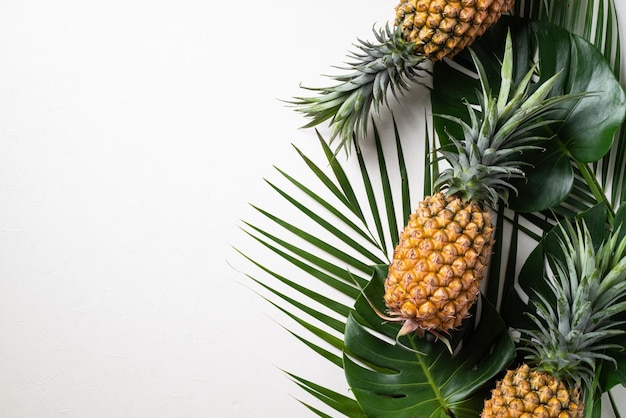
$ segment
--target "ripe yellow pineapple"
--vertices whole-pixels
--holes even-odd
[[[560,242],[562,258],[546,258],[549,263],[546,279],[557,306],[548,302],[547,295],[530,294],[530,301],[537,311],[530,316],[535,325],[534,329],[520,330],[527,353],[526,362],[513,370],[509,370],[493,391],[491,398],[486,401],[480,418],[510,417],[582,418],[585,409],[582,401],[591,390],[598,360],[615,361],[610,355],[611,350],[623,350],[621,346],[606,342],[607,338],[626,332],[615,327],[621,323],[613,318],[626,310],[626,238],[618,239],[619,233],[613,233],[596,251],[586,225],[582,221],[574,226],[569,223],[559,224],[563,237]]]
[[[359,40],[357,52],[350,54],[352,61],[348,66],[349,73],[332,78],[339,83],[333,86],[318,88],[305,88],[320,94],[313,97],[296,97],[292,104],[312,120],[305,127],[315,126],[327,120],[332,127],[330,140],[340,137],[340,147],[349,146],[354,135],[365,136],[372,106],[377,114],[381,103],[385,103],[388,89],[395,96],[410,88],[410,82],[419,82],[430,74],[428,63],[448,57],[452,57],[471,44],[513,6],[515,0],[401,0],[396,9],[393,29],[389,25],[379,30],[374,30],[375,42]]]
[[[441,192],[419,203],[419,207],[412,215],[400,238],[385,284],[385,302],[390,314],[406,319],[406,328],[403,333],[415,330],[446,331],[457,328],[469,313],[469,309],[478,297],[480,284],[487,266],[492,246],[493,229],[489,212],[485,212],[478,204],[465,202],[456,195],[447,197]]]
[[[395,25],[401,28],[402,36],[407,40],[415,44],[415,53],[423,55],[434,61],[447,57],[452,57],[465,48],[469,46],[500,18],[501,14],[510,11],[514,4],[514,0],[402,0],[396,7],[396,14]]]
[[[421,202],[402,233],[389,268],[385,284],[386,319],[404,323],[399,335],[427,331],[445,340],[444,335],[461,324],[479,295],[479,287],[487,269],[493,241],[493,228],[489,211],[500,201],[506,203],[509,191],[513,189],[509,179],[524,177],[521,161],[515,161],[515,156],[525,150],[536,147],[537,137],[530,130],[540,125],[551,123],[547,116],[558,104],[571,99],[571,95],[545,99],[557,76],[540,85],[533,94],[529,95],[530,80],[533,73],[532,68],[517,88],[511,90],[512,70],[512,43],[508,36],[501,74],[502,83],[497,99],[491,96],[486,76],[477,57],[472,53],[482,86],[478,99],[480,110],[467,103],[471,123],[467,124],[460,119],[448,117],[463,127],[464,139],[458,139],[450,136],[451,146],[439,151],[451,166],[440,173],[434,185],[439,192]]]
[[[486,401],[484,409],[481,415],[482,418],[495,417],[513,417],[531,418],[536,416],[550,418],[582,418],[584,409],[579,390],[575,388],[569,389],[563,381],[556,378],[545,372],[531,369],[528,364],[522,364],[514,370],[508,370],[504,378],[498,382],[492,393],[492,398]]]

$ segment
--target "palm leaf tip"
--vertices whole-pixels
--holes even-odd
[[[317,97],[296,97],[288,103],[294,106],[296,111],[301,112],[311,120],[302,127],[307,128],[329,121],[331,127],[330,142],[339,139],[338,149],[343,148],[349,149],[354,134],[361,138],[367,135],[368,118],[373,111],[378,114],[381,104],[386,105],[389,91],[396,97],[408,90],[413,82],[418,82],[429,73],[424,64],[428,60],[423,56],[414,54],[415,44],[407,41],[403,38],[399,29],[393,29],[388,24],[382,29],[373,29],[375,41],[371,42],[359,39],[355,45],[360,51],[349,54],[351,60],[344,69],[348,72],[342,75],[329,76],[337,83],[331,86],[318,88],[302,87],[308,91],[317,92]]]

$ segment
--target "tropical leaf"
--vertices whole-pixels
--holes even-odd
[[[398,347],[389,343],[398,331],[394,324],[382,325],[361,295],[360,287],[366,286],[373,274],[380,280],[381,269],[374,265],[384,265],[411,208],[411,192],[404,155],[408,141],[401,140],[394,120],[396,153],[387,154],[382,133],[374,128],[375,153],[364,154],[357,148],[358,176],[345,169],[322,137],[318,136],[326,162],[319,164],[296,148],[312,181],[277,170],[283,183],[268,180],[268,185],[287,206],[278,213],[254,206],[263,220],[245,223],[244,231],[275,258],[248,259],[261,273],[249,276],[276,309],[295,321],[306,334],[288,330],[297,340],[328,361],[345,369],[346,375],[354,376],[354,400],[294,374],[287,373],[295,383],[311,396],[340,414],[352,417],[377,415],[379,404],[382,416],[404,416],[396,408],[403,402],[414,408],[414,392],[399,390],[400,397],[380,397],[383,392],[366,389],[380,384],[387,390],[384,379],[400,379],[408,375],[390,371],[400,369]],[[571,217],[584,213],[602,224],[623,221],[625,209],[618,206],[626,191],[626,145],[624,130],[619,132],[615,142],[608,138],[622,111],[617,111],[599,127],[589,127],[589,119],[570,119],[600,136],[592,138],[593,145],[582,139],[577,128],[563,129],[561,141],[550,143],[529,179],[528,189],[521,189],[525,199],[539,197],[540,204],[520,209],[534,210],[561,202],[549,213],[529,212],[519,213],[503,208],[498,209],[497,243],[510,242],[510,248],[501,245],[493,255],[486,295],[501,307],[508,324],[519,324],[528,305],[512,289],[516,283],[516,260],[525,258],[519,239],[539,241],[552,226],[551,217]],[[505,26],[519,29],[515,49],[521,63],[513,73],[517,80],[539,54],[542,63],[538,73],[538,81],[561,69],[561,64],[573,78],[564,77],[560,90],[604,88],[611,83],[609,73],[620,75],[620,47],[614,0],[516,1],[515,15],[528,19],[545,20],[563,28],[561,32],[546,23],[507,18],[474,45],[495,85],[499,75]],[[472,69],[468,56],[462,54],[451,65],[437,64],[434,69],[435,89],[432,95],[434,112],[464,117],[466,109],[459,97],[473,100],[475,80],[462,74],[457,68]],[[490,371],[480,379],[467,382],[463,391],[456,392],[442,382],[434,381],[426,392],[444,394],[433,407],[447,417],[446,410],[453,411],[457,417],[478,416],[481,392],[506,361],[501,358],[493,370],[479,362],[478,366]],[[467,321],[466,333],[454,333],[453,343],[464,340],[456,360],[469,356],[474,362],[481,351],[465,350],[473,346],[472,336],[488,331],[481,327],[492,315],[499,328],[501,320],[489,303],[483,303],[484,310]],[[423,143],[416,141],[425,151],[424,191],[428,195],[438,170],[438,159],[430,154],[437,136],[426,131]],[[625,382],[624,367],[616,371],[608,363],[605,372],[598,376],[598,386],[605,389]],[[403,337],[405,343],[424,352],[446,355],[442,344]],[[533,252],[523,268],[522,282],[531,275],[538,262]],[[623,106],[622,89],[618,88],[608,96],[614,110]],[[595,65],[601,68],[600,86],[586,83]],[[591,109],[607,97],[590,97],[578,104]],[[434,360],[403,350],[408,364],[415,365],[418,357],[427,362]],[[309,403],[301,402],[316,416],[330,416]],[[380,291],[380,283],[373,282],[365,289],[368,295]],[[617,353],[616,359],[620,365],[626,364],[626,354]],[[598,48],[594,49],[569,33],[576,33]],[[502,342],[504,357],[510,356],[510,344]],[[451,380],[459,385],[463,378],[451,372]],[[511,225],[510,237],[505,235],[504,220]],[[293,212],[304,216],[305,222],[292,218]],[[560,150],[561,142],[568,143],[567,153]],[[441,125],[436,122],[432,130],[441,133]],[[605,56],[607,62],[598,60],[598,50]],[[394,367],[382,367],[379,363],[387,361]],[[609,193],[612,201],[600,204]],[[473,333],[474,321],[479,317],[480,321]],[[531,161],[538,162],[540,158],[530,155]],[[593,412],[599,416],[599,402]],[[499,356],[497,348],[491,356]],[[362,341],[354,346],[350,341]],[[376,347],[386,350],[377,353]],[[559,47],[552,45],[555,38]]]
[[[398,231],[408,218],[411,209],[409,176],[404,155],[403,144],[394,123],[395,151],[385,155],[378,128],[374,125],[375,153],[365,156],[357,144],[356,152],[358,164],[356,172],[346,170],[323,137],[318,136],[324,163],[319,163],[295,147],[308,176],[306,182],[276,167],[280,181],[265,181],[286,206],[279,214],[256,205],[252,206],[262,219],[256,222],[244,222],[244,231],[267,252],[282,261],[270,266],[264,257],[253,258],[238,250],[261,273],[247,277],[261,289],[270,304],[300,326],[308,335],[290,329],[286,330],[311,350],[337,366],[343,367],[343,359],[335,353],[345,351],[343,335],[352,306],[360,293],[359,287],[367,284],[377,265],[388,263],[388,256],[398,239]],[[356,417],[362,414],[356,401],[294,374],[288,375],[305,391],[339,413]],[[320,416],[327,415],[309,403],[301,402],[311,411]],[[402,208],[397,215],[395,201]],[[392,175],[392,166],[397,170],[397,175]],[[337,295],[341,295],[341,301],[337,301]]]
[[[502,314],[507,324],[516,329],[532,329],[536,326],[529,320],[528,314],[535,314],[534,308],[525,302],[527,295],[536,294],[555,305],[554,293],[550,289],[545,279],[545,263],[546,257],[552,257],[559,260],[563,260],[563,253],[558,241],[562,238],[561,228],[555,227],[548,232],[531,253],[526,260],[520,271],[517,282],[521,291],[510,288],[504,300]],[[599,360],[598,365],[598,393],[592,396],[591,401],[599,403],[599,396],[619,384],[626,385],[626,356],[623,351],[612,349],[608,353],[615,361]],[[607,227],[607,207],[601,204],[579,215],[578,218],[583,219],[588,228],[596,248],[608,237],[609,231]],[[626,346],[626,335],[619,335],[607,340],[607,344],[624,347]],[[615,316],[610,320],[618,322],[626,320],[626,312]],[[621,216],[617,220],[620,224],[625,220]]]
[[[576,0],[562,1],[552,1],[516,2],[514,9],[514,14],[528,19],[545,20],[581,37],[594,45],[603,54],[616,77],[621,80],[621,44],[616,9],[616,4],[614,0]],[[626,130],[622,126],[617,134],[611,151],[603,158],[602,163],[594,166],[593,172],[600,180],[602,189],[610,199],[611,205],[616,208],[626,194],[626,141]],[[574,201],[575,197],[569,200]]]
[[[397,325],[383,322],[373,309],[369,301],[380,311],[384,310],[383,297],[383,283],[387,273],[387,266],[379,266],[363,295],[357,300],[353,314],[348,319],[345,335],[346,353],[344,357],[344,369],[351,389],[365,412],[371,417],[436,417],[453,416],[457,418],[474,418],[480,415],[486,394],[493,385],[493,378],[512,361],[515,355],[515,349],[504,323],[493,306],[483,300],[476,327],[464,327],[464,331],[454,333],[453,339],[461,349],[452,356],[442,341],[434,341],[412,335],[403,338],[405,346],[393,342],[399,329]]]
[[[562,122],[552,127],[554,135],[550,142],[542,145],[546,151],[528,153],[522,159],[530,164],[526,180],[513,182],[519,191],[518,197],[512,196],[509,202],[512,209],[524,211],[539,211],[556,206],[567,198],[573,186],[575,174],[571,161],[581,164],[597,161],[607,154],[611,147],[615,133],[626,114],[626,96],[603,56],[592,44],[550,23],[503,17],[498,24],[493,26],[472,48],[480,58],[490,79],[497,80],[500,73],[499,64],[502,56],[506,32],[510,30],[514,44],[514,64],[513,79],[516,84],[533,64],[538,65],[538,76],[536,86],[555,74],[563,73],[554,89],[552,95],[588,93],[578,101],[564,103],[559,118]],[[475,96],[471,91],[479,88],[479,84],[473,75],[473,66],[466,53],[458,55],[453,64],[446,62],[437,63],[434,70],[432,104],[434,114],[451,114],[467,121],[467,111],[459,105],[464,97],[471,101]],[[446,118],[435,117],[435,125],[440,138],[444,141],[446,130],[458,136],[461,131]],[[599,116],[597,109],[604,109]],[[543,189],[545,193],[534,193]]]
[[[325,387],[291,373],[287,373],[297,385],[314,397],[330,407],[334,410],[348,417],[352,417],[356,418],[367,417],[363,412],[360,406],[355,400],[340,394]],[[331,417],[309,404],[303,402],[304,405],[317,415],[321,417]]]
[[[517,1],[514,5],[513,14],[527,19],[541,20],[549,22],[579,36],[595,45],[605,56],[613,68],[618,68],[621,54],[618,23],[616,13],[615,0],[564,0],[544,1],[539,1]]]

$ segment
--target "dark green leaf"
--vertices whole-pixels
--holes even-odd
[[[558,135],[573,158],[584,163],[597,161],[609,151],[615,134],[626,113],[624,93],[608,64],[598,49],[588,42],[563,30],[554,29],[546,24],[534,22],[533,26],[539,48],[540,58],[541,78],[548,77],[564,68],[567,82],[564,93],[590,92],[594,94],[582,99],[567,115],[567,119],[560,127]],[[569,57],[563,57],[558,51],[569,51]],[[547,57],[559,57],[553,61]],[[560,36],[556,36],[560,31]]]
[[[574,181],[573,170],[569,158],[561,152],[555,142],[544,144],[546,151],[533,151],[527,152],[527,159],[535,165],[527,170],[527,179],[516,179],[510,182],[518,191],[510,195],[508,203],[510,207],[522,212],[537,212],[556,206],[567,198],[572,189]]]
[[[622,89],[603,56],[593,45],[557,26],[545,22],[529,21],[513,18],[503,18],[472,46],[486,70],[492,86],[498,86],[499,68],[506,32],[510,29],[514,45],[514,81],[519,82],[521,75],[528,71],[536,54],[539,58],[539,77],[535,86],[562,70],[562,75],[552,91],[552,95],[583,93],[593,93],[577,101],[565,102],[558,116],[563,122],[553,125],[551,131],[542,134],[552,135],[549,146],[545,143],[546,153],[527,153],[521,158],[531,165],[525,169],[528,178],[526,184],[520,182],[514,183],[523,198],[511,199],[510,205],[513,209],[538,211],[554,206],[565,198],[573,182],[573,173],[566,162],[572,159],[581,162],[597,161],[609,151],[615,133],[626,113],[626,100]],[[433,91],[431,98],[434,113],[451,115],[468,121],[467,111],[462,104],[463,97],[471,101],[475,95],[471,91],[480,87],[478,81],[470,75],[461,73],[457,68],[464,68],[464,72],[474,72],[473,66],[465,53],[461,53],[455,60],[454,66],[444,62],[436,64],[433,77]],[[435,118],[435,124],[439,137],[445,140],[446,130],[459,137],[460,128],[447,119]]]
[[[358,404],[354,400],[313,382],[293,374],[287,373],[300,387],[330,407],[348,417],[361,418],[361,417],[365,418],[366,416],[363,412]],[[319,416],[328,416],[316,410]],[[305,404],[309,409],[314,410],[313,408]]]
[[[493,384],[493,380],[513,359],[515,350],[504,324],[493,307],[483,299],[479,322],[474,330],[455,332],[451,339],[457,343],[461,340],[463,349],[452,355],[441,341],[413,336],[402,337],[402,342],[412,348],[403,347],[393,341],[398,331],[398,325],[382,322],[363,295],[356,302],[354,313],[348,319],[345,334],[345,344],[350,353],[344,356],[344,368],[348,382],[363,410],[371,417],[437,417],[454,416],[458,418],[475,418],[480,414],[485,396]],[[387,267],[378,269],[364,292],[368,299],[374,302],[378,309],[382,310],[383,283]]]
[[[399,240],[399,232],[400,228],[397,221],[393,196],[394,196],[390,181],[387,165],[383,151],[382,144],[378,129],[374,124],[374,135],[377,153],[378,163],[385,208],[385,212],[387,216],[387,230],[391,236],[392,243],[396,244]]]

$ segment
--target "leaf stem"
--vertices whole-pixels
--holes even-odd
[[[614,221],[614,212],[613,208],[606,195],[603,188],[599,183],[597,179],[590,169],[588,165],[576,160],[577,166],[595,198],[598,203],[604,202],[608,208],[607,215],[609,224],[613,227]]]
[[[440,388],[433,376],[427,364],[424,363],[423,355],[418,353],[416,356],[423,371],[426,377],[428,382],[436,396],[436,397],[446,414],[450,415],[450,412],[446,405],[446,400],[441,392]],[[411,339],[412,344],[414,339]]]

